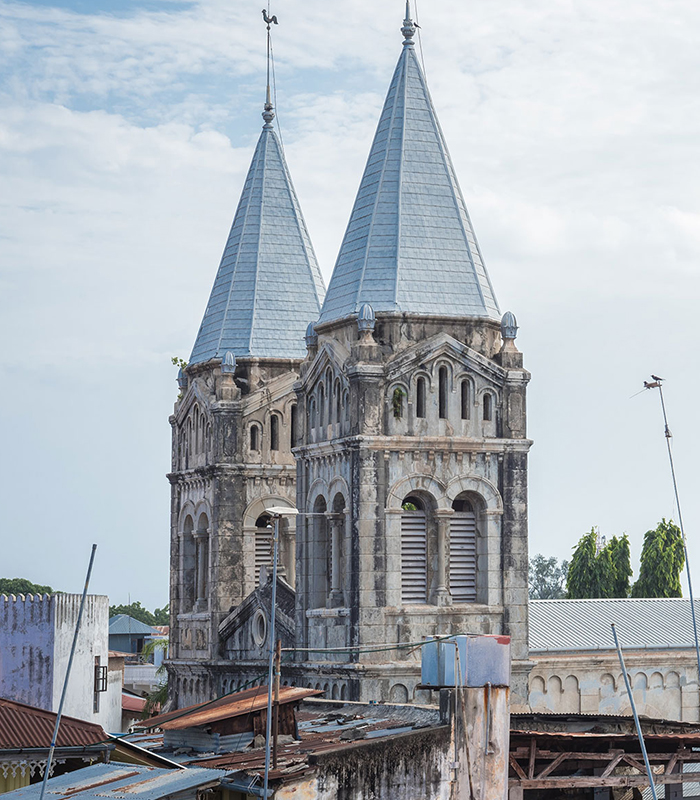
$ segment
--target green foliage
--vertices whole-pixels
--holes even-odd
[[[109,611],[109,616],[112,617],[121,614],[125,614],[148,625],[156,625],[155,617],[153,613],[144,608],[138,600],[128,605],[120,605],[110,606]]]
[[[394,390],[392,400],[393,415],[396,419],[400,419],[403,415],[404,403],[404,399],[406,396],[406,392],[400,387],[396,387]]]
[[[188,366],[188,362],[181,358],[174,355],[171,359],[171,363],[175,366],[179,368],[184,370]]]
[[[160,683],[157,689],[146,695],[146,702],[143,713],[143,718],[145,719],[159,712],[165,705],[167,701],[167,671],[164,663],[161,663],[156,672],[160,679]],[[169,647],[169,639],[165,638],[153,639],[146,643],[141,654],[143,658],[147,659],[157,651],[160,650],[166,655]],[[166,610],[164,609],[157,609],[156,612]]]
[[[35,584],[24,578],[0,578],[0,594],[9,595],[28,594],[38,595],[60,593],[47,586]]]
[[[655,529],[647,531],[644,538],[641,556],[639,577],[632,588],[632,596],[653,598],[674,597],[682,597],[680,574],[685,564],[685,555],[681,531],[673,522],[662,519]]]
[[[418,508],[414,503],[410,502],[404,502],[402,505],[402,510],[407,511],[413,512],[418,511]]]
[[[620,537],[613,537],[606,547],[610,554],[614,571],[611,597],[620,598],[628,597],[630,593],[630,579],[632,575],[629,537],[625,534]]]
[[[154,613],[155,625],[166,626],[170,624],[170,619],[169,604],[167,604],[162,608],[156,608],[153,613]]]
[[[537,554],[529,561],[529,599],[560,599],[566,596],[564,587],[568,570],[568,563],[565,559],[560,562],[554,557],[546,558],[541,554]]]

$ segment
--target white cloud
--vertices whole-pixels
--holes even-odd
[[[159,570],[147,602],[164,602],[167,568],[167,418],[173,393],[169,355],[187,356],[199,323],[258,132],[264,61],[264,28],[256,12],[222,0],[209,0],[169,11],[87,15],[29,4],[0,3],[0,70],[4,70],[0,100],[0,336],[0,365],[7,385],[5,450],[6,488],[25,498],[31,458],[62,464],[59,470],[36,469],[51,498],[28,518],[19,502],[4,521],[8,530],[21,532],[13,570],[52,584],[65,537],[99,535],[135,549],[151,535]],[[682,482],[691,480],[696,439],[693,398],[700,388],[693,369],[694,318],[700,297],[700,165],[696,156],[700,129],[700,56],[695,42],[700,6],[685,0],[502,3],[478,0],[467,7],[419,4],[430,86],[498,296],[518,314],[526,360],[532,369],[532,548],[564,556],[572,540],[596,523],[610,534],[628,530],[635,540],[668,509],[668,480],[650,403],[626,400],[647,371],[667,371]],[[281,128],[294,181],[327,278],[334,261],[400,45],[401,7],[351,0],[340,9],[325,2],[288,0],[274,32]],[[55,517],[55,507],[79,496],[85,517]],[[104,589],[125,600],[123,580],[103,575]],[[687,497],[687,524],[700,525],[700,502]],[[48,560],[37,559],[33,536],[42,536]],[[152,564],[134,575],[146,585]]]

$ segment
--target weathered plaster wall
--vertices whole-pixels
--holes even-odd
[[[631,715],[631,709],[616,652],[600,651],[573,654],[553,653],[535,653],[530,656],[535,664],[529,679],[529,699],[533,711],[548,711],[556,713],[576,713],[621,715]],[[632,686],[635,703],[639,714],[656,718],[693,722],[700,722],[697,664],[693,650],[643,651],[625,652],[625,662]]]

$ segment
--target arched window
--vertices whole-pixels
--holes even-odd
[[[322,429],[325,424],[325,392],[323,384],[321,382],[319,389],[319,424]]]
[[[254,423],[250,428],[250,451],[260,451],[260,431],[259,427]]]
[[[402,603],[425,603],[427,599],[427,533],[426,516],[423,501],[418,497],[411,495],[406,497],[402,505],[401,526],[401,593]]]
[[[341,387],[340,382],[338,379],[335,384],[335,419],[336,423],[340,423],[342,419],[341,400]]]
[[[183,525],[182,548],[183,591],[182,598],[182,612],[191,611],[196,597],[196,548],[193,535],[194,527],[193,517],[187,514]]]
[[[470,418],[470,384],[468,380],[462,380],[461,385],[461,419],[465,420]]]
[[[349,421],[350,413],[349,392],[346,390],[343,397],[344,413],[344,418],[346,422]]]
[[[425,397],[426,393],[425,378],[419,377],[416,382],[416,416],[419,418],[425,418]]]
[[[477,598],[477,582],[476,516],[469,500],[463,497],[459,497],[451,504],[455,512],[450,520],[449,569],[450,592],[454,602],[475,602]]]
[[[483,421],[491,421],[493,418],[493,395],[487,391],[483,396]]]
[[[439,368],[439,417],[443,419],[448,418],[448,375],[447,368],[443,366]]]
[[[297,405],[295,404],[290,407],[290,447],[292,448],[296,446],[297,436]]]
[[[255,580],[256,586],[259,585],[261,567],[270,565],[272,561],[271,553],[272,533],[270,516],[266,514],[262,514],[256,521],[255,542]]]
[[[274,451],[279,450],[279,416],[273,413],[270,418],[270,449]]]
[[[312,565],[312,597],[313,607],[320,608],[326,606],[331,586],[331,551],[326,499],[319,495],[314,503],[312,519],[313,530],[311,559]]]

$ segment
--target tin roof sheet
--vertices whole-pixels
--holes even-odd
[[[113,635],[142,634],[152,636],[161,636],[160,632],[154,627],[148,625],[126,614],[118,614],[109,618],[109,635]]]
[[[258,686],[239,692],[229,694],[215,700],[168,712],[138,723],[136,727],[145,728],[158,727],[167,730],[179,730],[194,727],[259,711],[267,707],[267,686]],[[282,686],[279,692],[279,704],[283,705],[322,694],[322,691],[300,687]]]
[[[56,719],[56,713],[7,699],[0,698],[0,748],[12,749],[25,748],[49,748]],[[107,741],[109,737],[100,725],[63,715],[60,722],[57,747],[87,747]]]
[[[375,312],[400,312],[446,316],[471,316],[500,318],[500,312],[418,58],[412,44],[405,45],[399,59],[389,90],[321,313],[320,323],[343,318],[358,312],[363,303],[370,303]]]
[[[245,356],[284,358],[302,358],[307,354],[304,338],[308,324],[317,320],[325,291],[322,277],[278,137],[272,127],[266,125],[259,138],[210,297],[190,359],[190,365],[222,357],[230,350],[236,357]]]
[[[529,643],[531,652],[615,650],[610,624],[614,623],[623,649],[689,649],[694,647],[694,642],[690,601],[684,598],[631,598],[627,599],[545,600],[531,600],[529,604]],[[696,602],[696,615],[700,616],[700,603]]]
[[[224,776],[223,772],[212,769],[165,769],[127,764],[96,764],[80,770],[50,779],[47,786],[46,797],[62,798],[69,797],[84,800],[102,800],[106,798],[129,798],[141,800],[157,800],[179,793],[217,784]],[[8,800],[33,800],[40,797],[41,783],[15,790],[3,796]]]

